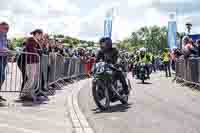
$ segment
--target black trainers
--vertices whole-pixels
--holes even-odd
[[[19,99],[22,101],[34,101],[32,100],[34,99],[29,96],[23,95],[22,97],[21,95]]]
[[[0,97],[0,101],[6,101],[6,99],[1,96]]]

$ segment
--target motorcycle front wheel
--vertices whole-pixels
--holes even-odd
[[[93,83],[92,88],[93,100],[94,98],[95,103],[98,107],[101,110],[105,110],[109,109],[110,105],[110,100],[108,88],[105,83],[104,81],[98,80],[97,81]]]

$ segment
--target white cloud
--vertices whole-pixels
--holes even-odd
[[[118,2],[115,2],[111,3],[109,5],[103,4],[99,7],[93,10],[88,16],[81,18],[80,23],[80,34],[79,32],[80,37],[94,40],[98,40],[99,38],[103,36],[104,24],[105,15],[108,10],[113,7],[118,7],[119,5],[119,3]]]
[[[128,5],[133,8],[140,8],[149,7],[153,4],[151,3],[155,0],[128,0]]]
[[[115,8],[117,13],[113,23],[113,39],[116,40],[122,39],[130,35],[133,30],[135,30],[142,26],[149,25],[166,25],[167,23],[167,17],[162,15],[153,8],[152,9],[152,4],[151,2],[147,2],[147,0],[140,0],[140,2],[136,2],[136,4],[132,3],[131,1],[127,1],[127,3],[124,1],[120,1],[121,3],[114,4],[116,8]],[[103,3],[100,7],[92,11],[92,12],[89,16],[85,17],[83,22],[81,24],[81,31],[80,36],[84,36],[83,37],[87,36],[87,38],[92,38],[96,40],[103,36],[103,28],[106,10],[107,11],[110,7],[111,9],[112,5],[106,6],[104,6],[109,4]]]
[[[114,40],[122,39],[130,35],[132,31],[137,29],[142,26],[147,25],[163,25],[167,26],[168,16],[168,12],[175,9],[178,11],[177,16],[178,14],[177,21],[179,30],[184,31],[184,23],[188,17],[190,17],[195,29],[192,31],[198,31],[199,27],[199,9],[200,3],[196,0],[175,0],[118,0],[85,0],[84,2],[80,0],[14,0],[1,0],[0,9],[0,21],[7,21],[10,25],[10,30],[9,35],[13,36],[17,34],[28,35],[30,31],[36,28],[41,28],[48,32],[53,33],[59,32],[68,35],[79,37],[82,39],[89,39],[98,40],[103,34],[103,30],[105,15],[107,10],[112,7],[115,7],[116,12],[114,21],[113,26],[113,36]],[[87,10],[88,12],[81,15],[85,10],[88,7],[92,8]],[[189,6],[184,6],[187,4]],[[85,16],[85,14],[89,14]]]
[[[70,33],[71,32],[66,32],[65,27],[71,30],[73,29],[71,27],[80,27],[78,25],[74,26],[71,24],[75,22],[79,16],[80,9],[73,4],[69,3],[69,1],[65,0],[55,0],[57,1],[51,0],[9,0],[9,2],[6,0],[1,0],[0,11],[0,21],[6,21],[10,24],[10,28],[9,35],[12,36],[19,34],[26,35],[35,28],[42,28],[46,31],[53,32]],[[80,31],[76,29],[78,28],[74,28],[72,34],[74,34],[74,32],[78,32]]]

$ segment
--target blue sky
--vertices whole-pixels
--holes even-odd
[[[178,31],[184,31],[185,29],[184,25],[186,22],[190,22],[194,25],[193,28],[193,32],[198,32],[200,29],[199,20],[200,4],[199,0],[132,0],[0,0],[0,21],[7,21],[10,25],[9,36],[13,37],[16,36],[25,36],[29,35],[30,31],[36,28],[42,28],[45,32],[52,33],[60,33],[71,36],[89,40],[98,40],[103,34],[103,27],[105,15],[108,10],[113,7],[115,8],[115,14],[113,26],[113,40],[120,40],[129,36],[132,31],[136,30],[142,26],[149,26],[154,25],[167,26],[168,17],[170,12],[177,11],[177,15]]]

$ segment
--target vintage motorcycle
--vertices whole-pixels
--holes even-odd
[[[121,101],[122,104],[128,104],[128,98],[129,96],[124,94],[123,88],[121,82],[118,80],[113,80],[113,72],[116,70],[122,71],[122,69],[115,68],[112,64],[109,64],[105,62],[98,62],[100,63],[96,63],[93,67],[93,78],[94,76],[92,83],[92,92],[94,100],[96,104],[101,110],[105,110],[109,109],[111,101],[113,103],[119,101]],[[130,91],[131,90],[131,86],[130,81],[125,74],[128,85]]]

